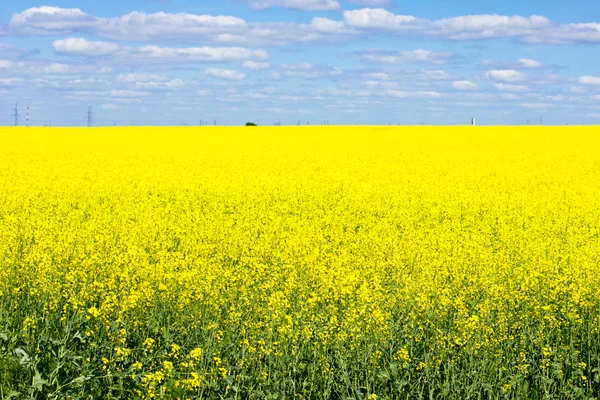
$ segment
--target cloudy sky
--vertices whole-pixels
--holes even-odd
[[[0,2],[0,125],[12,125],[14,103],[19,103],[22,124],[25,119],[25,107],[29,105],[32,125],[85,125],[88,106],[92,106],[95,125],[171,125],[209,123],[236,125],[252,120],[261,124],[375,124],[466,124],[475,116],[480,124],[548,124],[600,124],[600,2],[593,0],[506,0],[502,1],[474,0],[130,0],[76,1],[56,0],[51,3],[12,0]]]

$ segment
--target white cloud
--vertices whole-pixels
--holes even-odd
[[[265,51],[238,47],[162,47],[154,45],[150,45],[139,47],[121,47],[113,43],[88,41],[81,38],[69,38],[62,40],[58,40],[53,43],[53,47],[58,54],[77,56],[93,57],[107,55],[111,55],[110,61],[129,64],[164,63],[181,63],[214,62],[230,62],[256,60],[265,60],[269,58],[269,54]]]
[[[520,61],[519,62],[523,67],[528,68],[538,68],[542,67],[542,63],[539,62],[535,60],[523,58],[522,58],[518,60]]]
[[[491,14],[460,16],[436,20],[423,19],[408,15],[397,15],[381,8],[364,8],[366,9],[344,11],[344,21],[347,26],[363,30],[377,30],[397,34],[403,34],[441,37],[454,40],[467,40],[489,38],[514,37],[528,43],[562,44],[580,42],[600,42],[600,22],[585,23],[557,24],[542,16],[534,15],[526,17],[516,15],[510,16]]]
[[[135,98],[144,97],[149,95],[150,94],[146,92],[142,92],[131,90],[112,90],[108,93],[110,97],[121,98]]]
[[[388,0],[347,0],[351,3],[358,5],[369,7],[386,7],[390,6],[390,1]]]
[[[244,0],[247,4],[248,2],[253,9],[262,10],[275,6],[279,6],[291,9],[307,11],[322,11],[337,10],[341,8],[340,4],[335,0]]]
[[[12,59],[18,59],[26,57],[31,55],[38,52],[37,51],[33,51],[15,48],[7,43],[0,43],[0,57],[5,60]]]
[[[418,27],[427,20],[417,20],[415,17],[406,15],[396,15],[384,9],[376,9],[366,8],[358,10],[344,11],[343,16],[346,25],[359,29],[381,30],[392,31],[407,31]]]
[[[89,15],[77,8],[70,9],[48,6],[30,8],[20,13],[14,13],[9,23],[9,30],[19,33],[24,34],[53,35],[66,34],[71,32],[93,28],[98,25],[99,19]]]
[[[362,87],[363,86],[370,89],[395,89],[399,87],[399,84],[396,82],[392,82],[376,80],[370,80],[362,83]]]
[[[408,91],[392,90],[388,90],[385,92],[387,96],[397,98],[438,98],[442,97],[441,93],[434,91]]]
[[[387,32],[418,34],[430,36],[439,36],[451,39],[458,40],[497,37],[521,36],[529,34],[533,29],[546,28],[552,26],[552,22],[543,17],[534,15],[528,18],[520,16],[482,15],[471,15],[435,20],[420,19],[409,15],[397,15],[383,9],[364,8],[366,9],[344,11],[344,21],[348,26],[360,29],[389,31]]]
[[[247,61],[242,64],[243,69],[244,68],[250,70],[261,70],[270,68],[270,64],[267,62]]]
[[[592,76],[580,76],[578,80],[580,84],[587,85],[600,85],[600,77]]]
[[[316,18],[309,24],[302,24],[286,22],[267,22],[249,23],[240,18],[229,16],[216,16],[185,13],[155,13],[133,12],[118,17],[104,18],[89,15],[77,8],[71,9],[44,6],[32,8],[13,14],[8,26],[9,33],[46,35],[67,34],[77,32],[117,40],[127,39],[131,41],[168,41],[177,40],[181,43],[207,43],[255,45],[277,45],[347,39],[349,34],[357,31],[380,31],[395,34],[405,34],[411,36],[437,37],[455,40],[465,40],[487,38],[514,37],[528,43],[546,43],[551,44],[600,42],[600,22],[585,23],[557,24],[542,16],[533,15],[529,17],[494,15],[470,15],[434,20],[419,18],[409,15],[396,15],[382,8],[368,8],[344,11],[342,21],[335,21],[324,18]],[[295,9],[318,10],[340,9],[337,0],[243,0],[261,9],[277,5]],[[381,7],[382,0],[353,0],[354,3],[367,4],[373,7]]]
[[[42,78],[37,79],[36,86],[40,88],[52,88],[63,91],[78,90],[86,90],[107,88],[108,84],[108,81],[91,78],[59,79],[55,77],[50,79]]]
[[[535,109],[547,109],[552,107],[552,104],[542,103],[523,103],[519,105],[524,108]]]
[[[322,33],[334,34],[355,33],[355,31],[349,30],[346,26],[343,21],[336,21],[326,18],[318,17],[312,18],[311,27],[316,31]]]
[[[302,24],[287,22],[269,22],[249,23],[238,17],[222,15],[218,16],[183,13],[167,13],[163,12],[149,13],[135,11],[118,17],[104,18],[91,16],[78,9],[68,9],[57,7],[35,7],[13,15],[9,24],[10,33],[19,34],[55,35],[60,34],[81,33],[116,40],[165,42],[176,41],[180,43],[211,43],[223,45],[279,45],[320,41],[337,40],[345,38],[351,31],[344,28],[343,21],[334,21],[316,17],[311,24]],[[297,0],[298,4],[305,5],[313,1],[325,2],[330,0]]]
[[[155,74],[133,73],[129,74],[120,74],[116,77],[116,81],[122,83],[128,83],[149,82],[163,82],[168,80],[167,76]]]
[[[522,96],[516,95],[512,93],[503,93],[499,96],[503,99],[506,100],[517,100],[522,98]]]
[[[525,74],[519,71],[514,70],[510,69],[508,70],[490,70],[485,74],[486,78],[497,81],[506,82],[517,82],[521,81],[525,78]]]
[[[495,86],[497,90],[505,92],[523,92],[529,90],[528,86],[502,83],[497,83],[493,86]]]
[[[427,80],[447,80],[453,78],[443,70],[424,70],[419,74],[419,78]]]
[[[111,104],[102,104],[101,107],[102,109],[107,110],[117,110],[121,108],[119,105]]]
[[[207,68],[204,73],[208,76],[215,78],[227,80],[242,80],[247,76],[240,72],[231,70],[223,69],[211,68]]]
[[[281,65],[280,67],[282,71],[280,75],[291,78],[317,79],[320,78],[331,78],[340,76],[344,74],[343,70],[323,64],[317,65],[313,65],[312,63],[305,62],[289,65]]]
[[[417,49],[410,51],[405,50],[397,51],[393,51],[371,50],[354,53],[355,57],[362,61],[375,63],[394,64],[427,63],[438,64],[445,64],[450,59],[454,57],[454,53],[442,52],[435,52],[424,49]]]
[[[174,90],[183,88],[185,86],[185,82],[181,79],[172,79],[174,80],[162,81],[154,81],[136,82],[134,87],[138,90]]]
[[[530,35],[523,38],[525,42],[533,44],[559,44],[582,43],[596,43],[600,42],[600,23],[573,23],[561,25],[557,24],[551,28],[545,29]]]
[[[377,73],[367,73],[363,75],[366,78],[373,80],[378,80],[382,81],[391,79],[390,78],[390,75],[386,73],[379,73],[375,72]]]
[[[54,41],[52,45],[57,54],[73,56],[85,56],[89,57],[102,56],[113,54],[119,50],[119,46],[117,44],[98,41],[91,41],[81,38],[66,38],[68,39]]]
[[[65,77],[86,74],[105,74],[112,73],[113,69],[109,67],[77,64],[70,64],[51,62],[44,60],[28,60],[20,61],[0,60],[0,70],[3,75],[25,75],[38,77],[50,75],[58,77]]]
[[[561,68],[560,66],[548,64],[544,64],[536,60],[525,58],[521,58],[515,61],[501,62],[497,62],[490,60],[482,60],[481,63],[482,65],[491,69],[502,70],[514,69],[518,70],[523,69],[557,69]]]
[[[269,58],[267,51],[262,50],[253,50],[236,47],[218,47],[220,48],[206,47],[178,48],[162,47],[152,45],[139,48],[136,55],[142,58],[150,60],[185,62],[209,62],[240,61],[254,59],[264,60]]]
[[[20,85],[24,83],[24,79],[20,78],[0,78],[0,87],[15,87]]]
[[[570,93],[581,94],[586,92],[586,90],[584,87],[578,86],[574,86],[576,87],[571,87],[569,90]]]
[[[470,81],[464,80],[462,81],[455,81],[452,83],[452,87],[458,90],[464,90],[462,91],[470,90],[474,90],[478,88],[478,85]]]

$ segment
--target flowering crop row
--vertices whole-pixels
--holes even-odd
[[[40,398],[241,398],[255,399],[529,398],[597,398],[600,389],[600,139],[596,128],[463,128],[335,127],[242,129],[241,128],[0,129],[0,395]]]

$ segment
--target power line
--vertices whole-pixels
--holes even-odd
[[[18,117],[19,119],[18,107],[18,103],[15,103],[15,108],[12,115],[14,118],[14,126],[17,127],[19,123]]]

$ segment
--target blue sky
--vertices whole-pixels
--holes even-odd
[[[480,124],[546,124],[600,124],[600,3],[588,0],[539,0],[494,2],[479,0],[226,0],[54,1],[50,3],[27,1],[0,2],[0,125],[12,125],[14,103],[19,103],[22,125],[25,121],[25,108],[29,104],[31,125],[85,125],[88,106],[92,106],[95,125],[196,125],[200,123],[238,125],[250,120],[266,126],[278,122],[285,125],[309,124],[466,124],[474,116]]]

